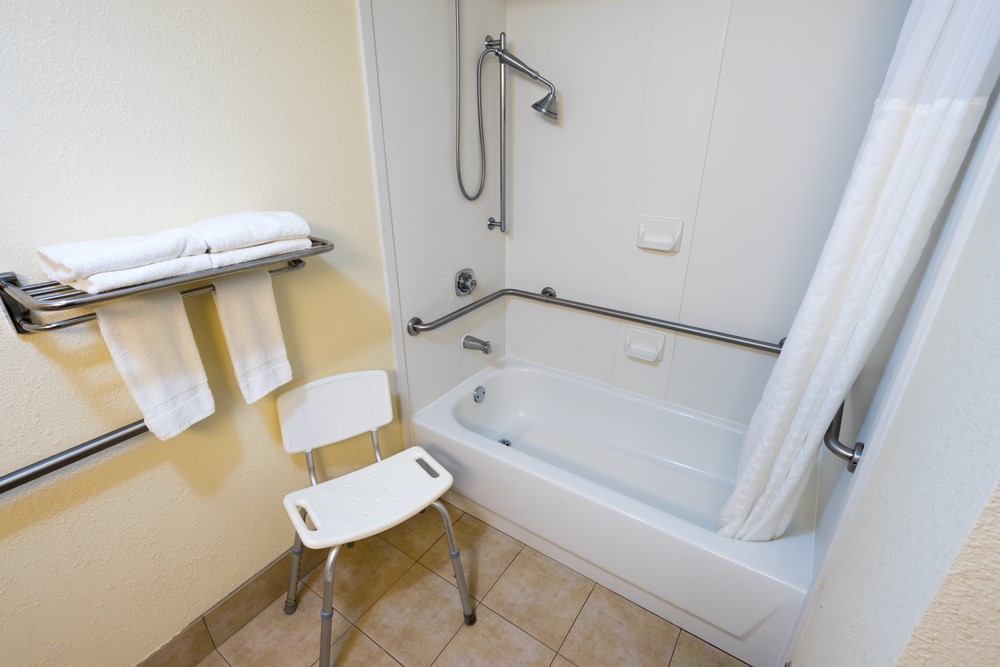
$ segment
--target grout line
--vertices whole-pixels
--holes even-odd
[[[591,590],[588,594],[587,598],[581,606],[562,641],[556,651],[557,655],[560,655],[561,650],[572,631],[572,630],[597,587],[598,585],[596,582],[587,578],[593,584]]]

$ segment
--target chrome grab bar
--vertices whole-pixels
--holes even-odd
[[[775,354],[780,354],[782,343],[772,343],[698,327],[687,325],[628,312],[560,298],[552,288],[546,287],[539,293],[509,288],[497,291],[464,307],[443,316],[426,324],[418,317],[411,318],[407,325],[407,332],[412,336],[417,336],[422,332],[436,329],[478,309],[504,296],[513,296],[605,316],[636,323],[727,343]]]
[[[776,344],[726,333],[584,303],[558,298],[554,289],[546,287],[539,293],[510,288],[502,289],[428,323],[424,323],[419,317],[412,317],[407,324],[407,332],[412,336],[417,336],[422,332],[435,330],[504,296],[512,296],[610,317],[653,327],[736,345],[760,351],[780,354],[785,339]],[[862,454],[864,443],[857,443],[853,449],[838,441],[844,407],[842,404],[823,438],[824,444],[833,454],[846,461],[848,471],[854,473]]]
[[[824,435],[823,441],[826,447],[834,454],[846,462],[848,471],[852,473],[854,472],[860,460],[864,447],[864,443],[858,441],[853,448],[847,446],[840,442],[839,436],[844,410],[844,404],[842,403],[829,427]]]
[[[146,432],[148,428],[142,419],[69,449],[31,464],[13,472],[0,477],[0,494],[92,455]]]

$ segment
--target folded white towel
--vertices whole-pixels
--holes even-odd
[[[183,257],[117,271],[98,273],[82,279],[66,281],[66,284],[87,293],[94,294],[124,287],[153,281],[237,264],[276,255],[292,252],[310,247],[312,242],[307,238],[279,241],[217,253],[205,253],[188,257]]]
[[[152,293],[111,303],[95,309],[100,329],[117,367],[144,417],[146,425],[157,438],[164,440],[172,437],[214,412],[214,402],[190,327],[180,293],[173,291]]]
[[[258,245],[226,251],[210,253],[206,255],[210,260],[213,268],[220,268],[281,254],[293,252],[311,247],[312,243],[309,238],[297,238],[287,240],[275,241]]]
[[[290,381],[292,377],[291,368],[287,358],[269,272],[261,270],[224,278],[215,282],[214,296],[224,335],[239,385],[247,403],[253,403],[274,389]]]
[[[210,252],[217,253],[279,240],[307,237],[310,232],[308,223],[301,217],[294,213],[282,211],[270,211],[266,212],[249,212],[229,214],[200,221],[185,228],[205,241]]]
[[[181,257],[151,264],[122,270],[98,273],[82,279],[66,281],[71,287],[90,294],[105,292],[114,289],[207,270],[214,268],[210,254],[201,254],[188,257]]]
[[[112,271],[123,270],[206,252],[207,244],[203,238],[185,228],[179,228],[149,234],[83,241],[40,247],[38,252],[43,271],[52,280],[65,283],[86,278],[92,275]]]
[[[309,224],[295,213],[280,212],[253,212],[232,214],[204,220],[189,226],[142,235],[93,240],[40,247],[38,253],[43,271],[52,280],[72,285],[74,281],[83,281],[97,274],[124,271],[186,257],[198,256],[207,252],[220,253],[294,238],[308,247]],[[162,278],[189,272],[184,270],[166,275],[161,274],[167,267],[160,267],[158,275]],[[123,280],[132,280],[125,275],[110,280],[118,285]],[[84,290],[92,293],[114,288],[105,287]],[[123,285],[136,284],[146,279],[140,279]],[[264,253],[252,259],[278,253]],[[250,261],[246,259],[226,262]]]

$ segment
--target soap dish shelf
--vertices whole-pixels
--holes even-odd
[[[270,271],[273,275],[302,268],[305,264],[303,258],[331,251],[334,247],[332,242],[315,237],[309,237],[312,243],[311,247],[296,251],[268,257],[226,267],[197,272],[94,294],[88,294],[57,282],[48,282],[26,285],[21,284],[14,272],[0,273],[0,296],[6,316],[17,333],[26,334],[62,329],[96,319],[94,312],[52,322],[37,322],[34,316],[34,312],[56,312],[96,305],[127,297],[163,289],[183,286],[216,279],[220,277],[273,266],[279,266]],[[186,296],[212,291],[214,287],[210,284],[181,292]]]

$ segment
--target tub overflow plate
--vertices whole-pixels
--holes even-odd
[[[476,403],[481,403],[485,398],[486,389],[482,386],[478,386],[474,391],[473,398]]]

